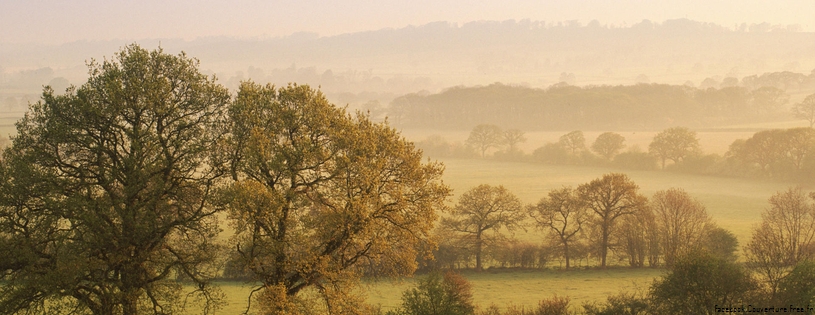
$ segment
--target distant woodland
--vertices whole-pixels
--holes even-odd
[[[767,119],[785,112],[789,97],[784,91],[792,85],[796,89],[815,87],[815,74],[808,76],[787,72],[744,77],[740,86],[698,88],[686,85],[642,84],[623,86],[594,86],[578,87],[562,83],[543,89],[504,85],[499,83],[477,87],[455,87],[436,94],[426,95],[415,93],[395,98],[388,114],[394,124],[400,127],[446,129],[469,129],[478,124],[486,123],[525,130],[566,130],[570,129],[593,130],[638,130],[663,128],[679,125],[696,127]]]

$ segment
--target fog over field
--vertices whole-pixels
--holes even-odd
[[[0,146],[6,150],[0,161],[0,250],[12,253],[0,258],[0,315],[50,311],[58,314],[194,314],[428,314],[437,303],[443,314],[619,314],[720,313],[723,305],[779,311],[815,304],[815,52],[815,28],[811,1],[566,1],[319,1],[145,1],[130,3],[96,0],[31,2],[0,0]]]

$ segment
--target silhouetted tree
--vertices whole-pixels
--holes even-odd
[[[486,156],[486,152],[490,149],[499,147],[504,140],[504,134],[500,127],[494,125],[482,124],[475,127],[471,132],[465,143],[474,148],[479,152],[482,158]]]
[[[815,123],[815,93],[806,97],[802,102],[795,104],[792,110],[796,118],[807,120],[811,129]]]
[[[710,223],[710,219],[707,214],[704,206],[682,189],[673,188],[656,192],[650,201],[650,208],[654,211],[661,247],[663,251],[666,265],[672,266],[677,258],[699,249],[703,244],[706,229]]]
[[[570,269],[570,248],[577,240],[584,224],[590,218],[588,214],[585,202],[579,198],[574,190],[569,187],[562,188],[550,191],[547,197],[542,198],[536,205],[531,205],[527,207],[529,214],[534,220],[538,228],[551,233],[557,240],[563,251],[566,269]]]
[[[660,159],[662,168],[664,169],[666,160],[670,160],[675,163],[679,163],[689,155],[698,154],[700,150],[698,139],[695,132],[683,127],[673,127],[665,130],[657,134],[649,146],[649,152]]]
[[[654,214],[649,207],[643,207],[638,211],[620,218],[619,226],[616,230],[616,238],[619,245],[628,258],[630,267],[643,267],[648,260],[650,266],[656,266],[659,260],[660,250],[659,237]]]
[[[594,152],[601,156],[610,161],[625,147],[624,143],[625,139],[622,135],[612,132],[604,132],[597,137],[591,148]]]
[[[458,202],[450,214],[451,217],[442,219],[442,225],[449,229],[460,233],[463,240],[468,243],[475,253],[477,271],[482,270],[482,258],[484,246],[496,239],[501,237],[501,228],[510,231],[521,226],[525,214],[522,210],[521,202],[517,197],[502,186],[494,187],[486,184],[482,184],[462,194]]]
[[[517,145],[526,141],[527,140],[525,136],[523,131],[516,129],[511,129],[504,131],[503,139],[503,143],[507,144],[507,150],[511,152],[518,151]]]
[[[585,138],[582,131],[573,131],[563,135],[559,139],[558,144],[567,149],[572,155],[576,155],[581,151],[585,150]]]
[[[587,183],[580,185],[577,189],[578,196],[595,214],[593,223],[599,230],[599,249],[602,267],[606,267],[606,260],[610,243],[610,237],[615,227],[615,223],[620,217],[633,214],[647,206],[647,198],[638,193],[639,187],[624,174],[616,173],[611,173]]]
[[[762,215],[762,222],[753,233],[751,240],[747,245],[746,250],[748,265],[759,273],[764,279],[763,283],[768,284],[770,293],[774,297],[777,292],[779,283],[792,269],[796,264],[804,260],[815,258],[815,207],[800,188],[794,188],[786,191],[777,193],[769,199],[770,207]]]

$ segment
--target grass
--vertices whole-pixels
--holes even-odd
[[[634,292],[646,290],[654,280],[663,274],[665,270],[646,268],[637,269],[623,268],[612,268],[607,270],[591,269],[577,269],[568,271],[556,270],[532,270],[492,269],[479,273],[464,270],[462,274],[472,285],[474,301],[478,307],[485,308],[493,304],[503,309],[509,305],[534,307],[540,300],[554,295],[571,297],[571,307],[579,307],[584,303],[604,301],[606,297],[623,291]],[[368,303],[380,306],[383,311],[391,310],[400,307],[402,292],[415,286],[416,282],[425,275],[419,275],[414,277],[397,280],[363,280],[363,287]],[[224,292],[227,304],[216,314],[241,314],[246,310],[247,298],[253,285],[237,282],[219,282],[215,284]],[[200,312],[193,302],[186,314],[195,314]]]
[[[565,271],[539,270],[488,270],[481,273],[465,271],[461,274],[472,283],[474,301],[478,307],[485,308],[493,304],[501,308],[511,305],[534,307],[540,300],[554,295],[570,297],[573,307],[596,301],[604,301],[606,297],[623,291],[634,292],[647,289],[654,279],[659,277],[665,272],[660,269],[643,268],[639,269],[621,268],[614,268],[606,270],[590,269]],[[395,308],[400,305],[401,292],[414,286],[415,282],[418,277],[397,282],[385,280],[368,282],[368,302],[374,305],[380,305],[383,311]]]

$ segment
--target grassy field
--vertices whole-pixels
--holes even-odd
[[[509,305],[535,306],[539,300],[557,295],[570,297],[572,307],[579,307],[584,303],[604,301],[607,296],[623,292],[635,292],[646,290],[653,280],[663,274],[664,270],[645,268],[641,269],[614,268],[606,270],[573,270],[569,271],[533,270],[489,270],[479,273],[465,271],[462,275],[468,279],[473,286],[474,300],[479,307],[486,308],[493,304],[503,309]],[[383,311],[392,310],[400,305],[402,292],[415,286],[416,281],[424,276],[420,275],[415,277],[398,280],[371,280],[363,282],[363,288],[367,293],[367,303],[380,306]],[[217,314],[240,314],[245,311],[247,304],[247,297],[253,286],[238,282],[222,282],[217,283],[225,294],[227,304]],[[200,311],[192,304],[187,313],[195,314]]]
[[[748,179],[701,176],[659,171],[632,171],[609,168],[547,165],[476,160],[449,159],[441,161],[446,165],[444,181],[454,189],[453,202],[466,190],[482,183],[506,186],[525,203],[535,202],[551,190],[565,185],[576,186],[611,172],[624,172],[641,187],[641,192],[650,197],[656,191],[680,186],[707,206],[707,211],[719,225],[734,232],[742,245],[748,241],[753,227],[760,219],[760,214],[766,207],[768,198],[776,192],[788,188],[789,184],[778,182],[766,182]],[[556,270],[490,270],[480,273],[466,271],[462,274],[473,284],[475,304],[484,307],[494,304],[502,308],[509,304],[533,306],[541,299],[555,295],[571,297],[573,307],[579,307],[582,303],[604,301],[607,296],[625,291],[634,292],[647,290],[652,281],[664,273],[662,269],[648,269],[611,268],[607,270],[584,269],[568,271]],[[402,292],[415,284],[415,277],[401,280],[374,280],[364,282],[369,304],[380,305],[384,311],[399,306]],[[221,283],[229,304],[222,310],[221,314],[234,314],[242,312],[245,308],[250,286],[238,283]],[[526,232],[517,233],[519,237],[536,243],[542,238],[541,233],[531,228]]]
[[[511,305],[535,306],[540,300],[554,295],[570,297],[572,306],[579,306],[583,303],[598,301],[604,301],[607,296],[625,291],[634,292],[647,289],[654,279],[660,277],[664,272],[663,270],[646,268],[640,269],[618,268],[606,270],[573,270],[569,271],[509,270],[486,271],[481,273],[469,272],[462,273],[472,285],[476,305],[485,308],[493,304],[501,308]],[[416,279],[408,279],[400,282],[384,281],[368,282],[368,302],[374,305],[380,305],[383,311],[399,307],[402,292],[414,286]]]

